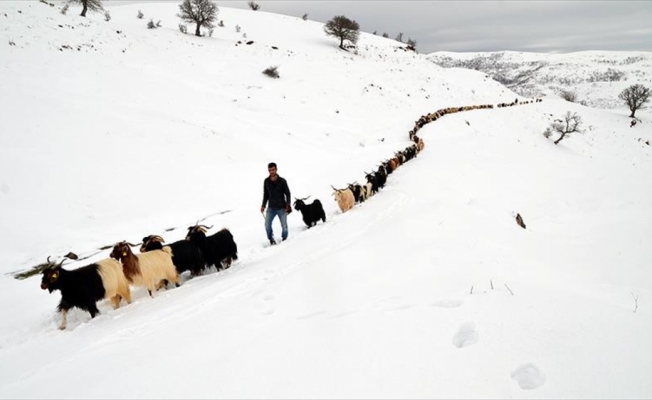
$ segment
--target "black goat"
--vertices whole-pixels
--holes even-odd
[[[122,298],[129,304],[131,301],[129,284],[122,270],[122,264],[110,258],[73,270],[66,270],[62,268],[63,261],[58,265],[53,264],[42,272],[41,289],[47,289],[51,293],[55,290],[60,290],[62,297],[57,309],[62,313],[62,321],[60,327],[63,331],[66,327],[68,310],[75,307],[88,311],[93,319],[99,312],[95,303],[105,298],[111,299],[114,308],[118,308]]]
[[[349,184],[348,187],[350,189],[353,194],[356,203],[360,203],[364,201],[363,190],[362,186],[356,183],[357,184]]]
[[[382,164],[378,169],[375,175],[378,185],[379,188],[384,188],[384,186],[387,180],[387,173],[385,168]]]
[[[202,251],[205,259],[206,266],[210,267],[215,266],[217,270],[229,268],[232,262],[238,259],[237,252],[237,246],[234,240],[233,236],[229,230],[225,228],[210,236],[206,236],[207,230],[211,228],[203,225],[197,225],[188,228],[187,240],[197,244]]]
[[[322,204],[320,200],[316,199],[310,204],[306,204],[303,202],[309,198],[309,197],[301,199],[295,199],[294,208],[302,213],[303,221],[309,228],[316,225],[320,218],[324,223],[326,220],[326,216]]]
[[[154,250],[160,250],[164,247],[169,247],[171,251],[172,261],[178,273],[180,274],[186,271],[190,271],[192,277],[199,275],[206,266],[205,258],[201,248],[196,242],[185,240],[178,241],[167,245],[163,245],[164,240],[161,236],[155,235],[151,235],[143,238],[143,243],[140,249],[141,253]]]
[[[373,173],[366,173],[365,171],[365,176],[366,178],[368,183],[371,183],[372,187],[372,191],[371,195],[375,195],[378,191],[379,188],[377,176]]]

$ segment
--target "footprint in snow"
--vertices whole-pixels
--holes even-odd
[[[511,378],[517,381],[521,389],[527,390],[531,390],[536,389],[544,385],[546,381],[546,377],[544,373],[534,364],[529,363],[527,364],[523,364],[511,373]]]
[[[446,299],[445,300],[441,300],[431,303],[431,306],[435,307],[448,308],[456,308],[461,306],[464,302],[460,300]]]
[[[319,311],[317,311],[306,314],[296,317],[296,319],[301,320],[307,319],[322,315],[326,314],[327,312],[323,310]]]
[[[453,338],[452,342],[455,347],[460,348],[466,347],[477,343],[479,339],[479,335],[474,322],[468,322],[461,325],[456,334]]]

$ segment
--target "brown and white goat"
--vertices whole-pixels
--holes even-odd
[[[153,291],[157,290],[163,286],[162,282],[168,281],[174,283],[178,286],[179,282],[179,278],[178,273],[172,261],[171,251],[169,247],[165,247],[161,250],[154,250],[136,255],[132,251],[130,246],[136,246],[124,241],[115,245],[112,250],[110,257],[120,261],[125,275],[128,280],[136,286],[146,287],[151,297]]]

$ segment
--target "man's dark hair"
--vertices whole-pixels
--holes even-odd
[[[271,168],[277,168],[277,167],[276,163],[272,162],[268,164],[268,169]]]

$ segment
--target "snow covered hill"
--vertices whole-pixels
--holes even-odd
[[[521,95],[529,97],[538,97],[559,98],[562,91],[574,92],[577,96],[577,102],[593,107],[613,109],[624,107],[617,95],[627,87],[638,83],[648,87],[652,87],[652,52],[589,51],[564,54],[531,53],[508,51],[500,52],[468,53],[438,52],[432,53],[427,56],[436,65],[447,68],[464,68],[482,71]]]
[[[470,111],[446,116],[418,131],[427,146],[420,156],[398,169],[378,195],[342,215],[333,199],[331,186],[345,187],[409,144],[408,132],[421,115],[446,107],[528,100],[479,71],[438,68],[425,56],[406,51],[395,41],[362,33],[356,52],[343,52],[318,23],[269,13],[219,8],[225,27],[216,27],[211,38],[185,35],[178,30],[177,3],[149,3],[109,7],[111,21],[96,13],[85,19],[38,2],[0,2],[0,110],[0,318],[0,398],[82,397],[87,398],[494,398],[646,398],[652,396],[652,341],[652,253],[648,248],[652,233],[652,187],[647,184],[651,171],[652,114],[646,109],[636,114],[643,122],[630,129],[627,109],[600,110],[552,98],[523,106]],[[12,274],[69,251],[88,256],[104,245],[158,233],[170,242],[184,238],[187,227],[200,220],[214,229],[229,227],[239,247],[239,259],[230,269],[190,279],[184,274],[182,286],[148,296],[144,289],[133,289],[133,303],[113,310],[108,302],[99,302],[101,315],[94,319],[79,309],[69,314],[67,331],[57,331],[59,294],[40,290],[40,276],[17,281]],[[294,196],[320,198],[328,220],[307,231],[297,211],[289,216],[290,240],[267,248],[260,208],[262,183],[268,162],[276,161]],[[582,116],[585,130],[555,145],[541,133],[568,110]],[[108,256],[106,250],[84,261],[66,265],[71,269]],[[270,79],[261,71],[278,64],[281,79]],[[148,19],[161,20],[162,28],[146,29]],[[515,225],[515,213],[522,214],[528,229]]]

